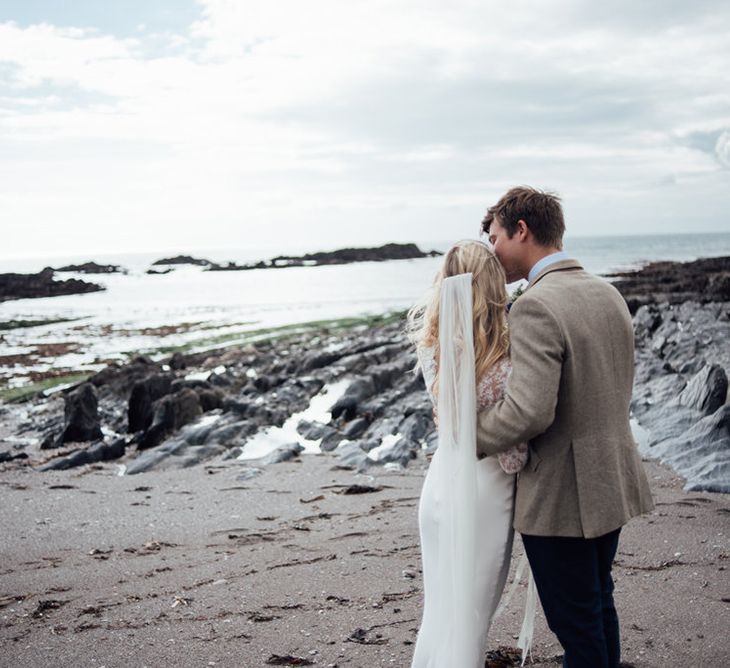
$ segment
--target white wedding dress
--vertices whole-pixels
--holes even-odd
[[[420,497],[419,514],[424,592],[424,610],[411,668],[483,668],[489,628],[508,577],[514,532],[512,528],[515,476],[527,460],[527,446],[519,446],[497,457],[476,458],[476,412],[493,404],[502,397],[511,367],[508,358],[499,361],[475,384],[471,313],[471,274],[444,279],[440,316],[440,358],[438,395],[439,445],[430,464]],[[420,366],[430,395],[436,372],[433,348],[418,350]]]

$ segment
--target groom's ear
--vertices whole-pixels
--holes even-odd
[[[527,241],[530,234],[530,230],[524,220],[520,219],[517,223],[515,234],[520,241]]]

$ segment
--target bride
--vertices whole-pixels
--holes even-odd
[[[504,587],[509,569],[513,538],[512,523],[515,475],[527,461],[527,446],[521,445],[495,457],[476,459],[476,413],[502,398],[510,369],[504,270],[492,252],[481,241],[460,241],[448,251],[428,299],[409,311],[408,328],[431,399],[437,407],[439,444],[429,468],[420,497],[419,514],[424,590],[424,610],[411,668],[474,668],[483,666],[488,631]]]

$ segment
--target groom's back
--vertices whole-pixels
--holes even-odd
[[[562,373],[560,399],[556,408],[558,412],[568,411],[573,418],[584,413],[589,419],[574,420],[569,426],[571,436],[580,437],[588,430],[595,432],[605,420],[609,421],[603,427],[613,432],[622,427],[629,429],[629,407],[632,391],[634,368],[634,340],[631,318],[624,300],[615,288],[603,280],[582,270],[552,272],[530,290],[533,297],[541,300],[555,316],[559,323],[565,340],[565,355]]]
[[[563,339],[559,350],[545,353],[562,355],[562,367],[554,420],[550,426],[530,442],[533,460],[521,475],[517,494],[515,525],[521,532],[535,535],[597,536],[610,532],[647,508],[650,497],[629,425],[629,410],[633,380],[633,329],[627,306],[613,286],[581,269],[576,262],[541,275],[521,299],[538,301],[553,317]]]

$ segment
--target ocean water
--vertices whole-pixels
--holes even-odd
[[[97,370],[109,361],[170,346],[199,343],[201,348],[211,347],[210,337],[244,335],[252,330],[323,320],[385,313],[408,308],[427,290],[441,263],[441,258],[235,272],[205,272],[197,267],[182,267],[166,275],[148,275],[144,272],[161,254],[101,255],[90,257],[26,258],[0,261],[0,272],[32,272],[43,268],[91,260],[122,265],[129,273],[78,277],[105,285],[104,292],[39,299],[14,300],[0,303],[0,321],[65,319],[69,322],[0,331],[0,384],[26,385],[29,372]],[[730,255],[730,233],[651,236],[566,238],[565,250],[589,270],[600,274],[635,267],[654,260],[688,260],[700,257]],[[247,262],[271,257],[276,251],[252,249],[189,252],[217,262]],[[421,249],[447,250],[451,242],[419,242]],[[284,249],[288,253],[305,253],[321,249]]]

